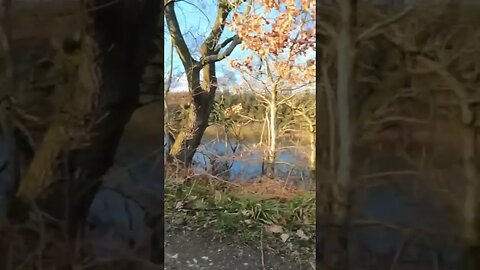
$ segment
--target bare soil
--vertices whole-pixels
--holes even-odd
[[[302,270],[315,269],[313,263],[315,262],[297,262],[293,255],[288,257],[279,255],[265,247],[263,249],[254,247],[225,240],[216,239],[214,233],[208,230],[202,231],[193,231],[171,227],[167,224],[165,235],[165,270],[201,269],[218,270],[230,269],[235,270],[251,270],[255,269],[266,270],[290,270],[288,269]]]

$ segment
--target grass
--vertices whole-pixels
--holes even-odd
[[[210,229],[222,240],[241,242],[254,246],[266,246],[281,254],[292,254],[297,259],[304,260],[313,258],[315,242],[315,196],[313,192],[294,190],[286,190],[281,184],[277,184],[272,180],[262,180],[254,184],[241,184],[237,185],[216,180],[207,176],[203,176],[187,180],[170,178],[165,181],[165,212],[166,222],[172,226],[193,230]],[[259,189],[269,190],[270,192],[259,193]]]

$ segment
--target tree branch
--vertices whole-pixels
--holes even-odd
[[[429,68],[433,72],[437,73],[444,81],[448,85],[452,91],[457,97],[461,103],[462,123],[467,125],[472,123],[474,119],[473,112],[470,110],[468,101],[469,95],[468,91],[462,85],[451,73],[436,62],[422,56],[418,56],[417,58],[419,62],[420,62]]]
[[[174,1],[170,1],[164,0],[165,12],[165,16],[167,24],[168,29],[172,40],[172,44],[174,44],[178,54],[187,73],[191,70],[195,62],[187,46],[182,34],[174,8]]]
[[[201,54],[204,58],[209,52],[213,51],[216,46],[225,26],[226,19],[231,10],[232,10],[233,6],[229,4],[229,1],[225,0],[219,0],[217,16],[211,31],[209,35],[200,47]]]
[[[227,46],[230,42],[234,41],[234,40],[239,37],[236,35],[234,36],[233,36],[227,39],[216,47],[215,50],[216,53],[220,52],[220,50]]]
[[[202,57],[201,61],[199,63],[202,67],[208,64],[220,61],[228,57],[233,51],[241,42],[240,38],[236,35],[231,42],[230,45],[224,52],[213,55],[205,56],[207,57]]]
[[[413,10],[413,8],[412,7],[408,7],[403,11],[398,14],[397,15],[383,21],[379,22],[375,24],[358,36],[356,42],[357,44],[367,39],[373,38],[381,33],[381,29],[386,27],[400,20],[401,19]]]
[[[319,28],[323,28],[325,31],[324,33],[328,35],[333,39],[336,39],[337,35],[337,33],[332,25],[324,21],[321,21],[321,20],[317,22],[317,29],[319,30]],[[321,31],[317,31],[319,32]]]

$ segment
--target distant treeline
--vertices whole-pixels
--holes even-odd
[[[267,107],[259,99],[255,93],[249,91],[236,94],[228,92],[218,93],[215,98],[215,109],[210,118],[211,122],[217,122],[226,120],[225,110],[232,106],[242,103],[242,108],[241,115],[235,115],[228,119],[238,122],[248,121],[248,118],[259,120],[263,120],[267,111]],[[189,95],[184,92],[178,92],[176,93],[169,93],[167,97],[167,101],[170,113],[179,113],[182,107],[188,106],[190,99]],[[281,125],[293,120],[292,108],[284,104],[279,106],[278,105],[279,124]],[[315,94],[310,92],[301,92],[292,97],[302,103],[307,103],[311,102],[314,104],[315,98]]]

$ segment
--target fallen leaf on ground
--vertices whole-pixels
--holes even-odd
[[[183,206],[185,205],[185,202],[183,201],[178,201],[177,203],[176,201],[175,208],[175,209],[179,209],[184,207]]]
[[[299,229],[296,231],[296,235],[301,239],[304,240],[308,240],[309,238],[304,232],[303,230]]]
[[[268,232],[275,234],[279,234],[283,233],[283,227],[280,225],[275,224],[271,224],[271,225],[266,226],[267,233]]]
[[[280,234],[282,235],[280,236],[283,242],[286,242],[290,236],[288,235],[290,234],[282,233],[284,234]]]

